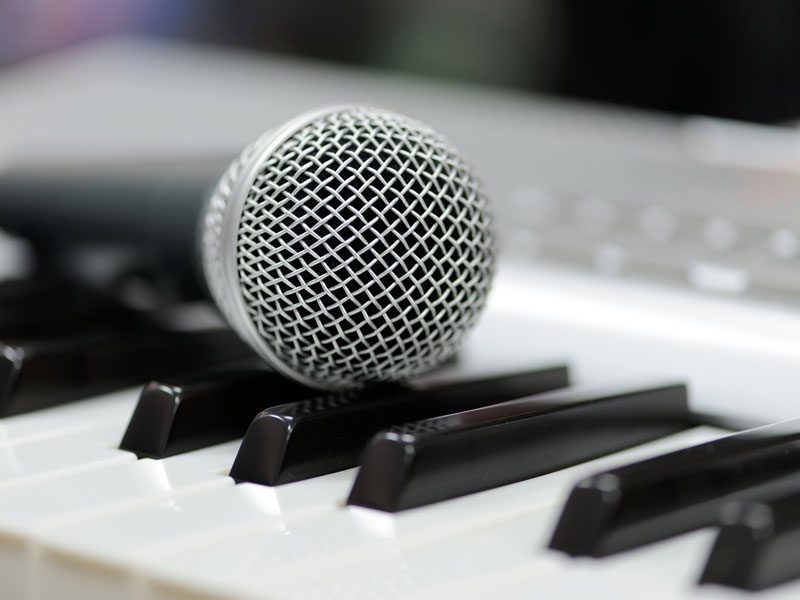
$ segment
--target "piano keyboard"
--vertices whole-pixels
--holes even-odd
[[[163,600],[265,598],[508,598],[592,593],[594,597],[734,598],[744,589],[761,589],[763,597],[792,597],[800,591],[794,544],[800,530],[794,501],[800,487],[799,423],[771,423],[796,412],[790,399],[797,387],[792,354],[797,316],[738,303],[739,328],[720,338],[731,306],[724,301],[581,276],[503,266],[489,312],[457,361],[421,381],[338,394],[319,394],[269,373],[226,331],[168,331],[153,320],[59,280],[0,283],[0,336],[5,339],[0,385],[0,593],[7,598]],[[29,315],[44,306],[61,326],[51,335]],[[84,298],[81,303],[58,303],[56,293]],[[594,323],[578,302],[593,302]],[[680,314],[663,312],[666,305],[682,307]],[[607,321],[630,310],[628,321]],[[702,355],[683,356],[688,344]],[[643,293],[661,301],[641,302]]]
[[[125,38],[106,41],[22,69],[2,83],[0,118],[5,158],[205,156],[246,144],[254,132],[317,105],[363,101],[400,109],[440,128],[480,169],[496,207],[504,260],[486,315],[456,363],[408,388],[386,388],[365,396],[318,396],[264,372],[234,336],[218,331],[175,331],[69,282],[46,278],[0,283],[0,598],[32,600],[144,600],[599,597],[733,599],[757,588],[759,598],[794,598],[799,594],[794,434],[790,428],[762,445],[736,442],[735,431],[798,418],[800,319],[795,308],[755,300],[797,303],[797,177],[792,170],[764,159],[758,144],[758,167],[719,163],[719,147],[734,155],[753,149],[729,124],[680,120],[370,75],[345,69]],[[0,235],[0,278],[26,272],[33,258]],[[781,144],[792,145],[791,132],[769,132]]]

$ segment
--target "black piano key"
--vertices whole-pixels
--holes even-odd
[[[722,524],[700,579],[701,583],[714,583],[746,590],[760,590],[800,578],[800,563],[797,552],[800,542],[800,482],[794,491],[786,495],[767,500],[730,504],[724,507],[722,515]]]
[[[360,455],[370,438],[377,432],[393,424],[460,411],[568,386],[568,370],[564,365],[479,380],[445,384],[422,390],[413,390],[396,386],[382,386],[356,392],[333,394],[269,409],[259,414],[248,429],[230,473],[233,479],[267,485],[277,485],[334,472],[356,466]]]
[[[145,321],[141,314],[125,307],[109,296],[80,284],[52,276],[42,276],[28,280],[14,280],[0,283],[0,340],[42,338],[95,331],[126,329],[141,325]]]
[[[319,392],[298,384],[275,372],[254,364],[237,365],[183,377],[150,382],[143,390],[120,445],[121,449],[133,452],[140,457],[162,458],[242,437],[253,418],[262,410],[270,406],[319,394]]]
[[[481,491],[544,474],[661,437],[687,428],[689,416],[686,388],[681,384],[644,389],[621,389],[599,392],[568,389],[394,427],[375,436],[365,452],[348,503],[389,512],[395,512]]]
[[[721,507],[728,501],[763,497],[800,484],[800,419],[754,429],[636,463],[592,475],[575,485],[565,505],[549,546],[572,555],[604,556],[717,523]]]
[[[234,360],[254,357],[253,352],[230,330],[218,330],[199,332],[151,331],[73,336],[50,340],[40,340],[14,344],[0,344],[0,417],[34,410],[124,388],[153,379],[211,367]]]

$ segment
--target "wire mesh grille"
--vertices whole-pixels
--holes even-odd
[[[213,193],[209,198],[203,211],[203,218],[200,224],[199,240],[203,271],[211,293],[221,312],[235,328],[232,291],[227,289],[224,282],[223,240],[224,216],[228,209],[233,189],[241,176],[244,166],[261,146],[265,144],[272,133],[268,131],[246,147],[237,158],[233,160],[217,184]]]
[[[263,161],[244,201],[236,245],[237,271],[246,312],[259,337],[279,362],[326,387],[345,387],[367,381],[395,381],[424,372],[453,354],[485,304],[494,268],[494,245],[487,202],[469,167],[445,140],[422,124],[386,111],[354,107],[324,113],[292,133]]]

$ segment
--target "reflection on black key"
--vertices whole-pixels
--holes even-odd
[[[768,501],[729,504],[723,508],[722,525],[701,578],[701,583],[715,583],[748,590],[759,590],[795,579],[800,578],[800,561],[798,555],[800,538],[800,481],[794,492]]]
[[[242,437],[253,418],[267,407],[320,393],[290,381],[284,376],[255,364],[236,365],[186,377],[151,382],[143,390],[120,445],[121,449],[136,453],[140,457],[162,458]]]
[[[56,277],[42,276],[30,280],[8,281],[0,284],[0,336],[1,340],[40,338],[114,329],[127,328],[140,323],[143,319],[111,298],[81,285]]]
[[[749,430],[717,440],[590,476],[577,484],[571,492],[551,541],[550,547],[574,555],[603,556],[717,523],[721,508],[728,500],[758,498],[800,484],[800,419]]]
[[[567,367],[559,366],[485,379],[443,385],[423,390],[411,390],[397,386],[385,386],[362,391],[327,395],[301,402],[271,408],[258,415],[249,428],[238,453],[230,474],[236,480],[271,485],[286,483],[334,472],[356,466],[360,455],[370,438],[378,431],[393,424],[460,411],[564,387],[569,383]]]
[[[688,406],[685,385],[672,385],[646,389],[620,389],[604,392],[569,389],[394,427],[374,437],[367,449],[347,503],[390,512],[394,512],[485,490],[547,473],[685,429],[688,425]]]
[[[159,377],[179,374],[205,368],[238,359],[251,358],[255,355],[233,332],[226,330],[215,330],[196,333],[155,331],[93,335],[27,342],[23,344],[0,344],[0,416],[22,413],[119,389]]]

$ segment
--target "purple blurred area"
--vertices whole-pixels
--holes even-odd
[[[175,31],[180,27],[186,10],[185,3],[171,0],[165,2],[129,0],[106,2],[95,0],[1,0],[0,5],[0,64],[5,65],[44,53],[61,49],[80,42],[108,34],[145,29],[156,26]]]

